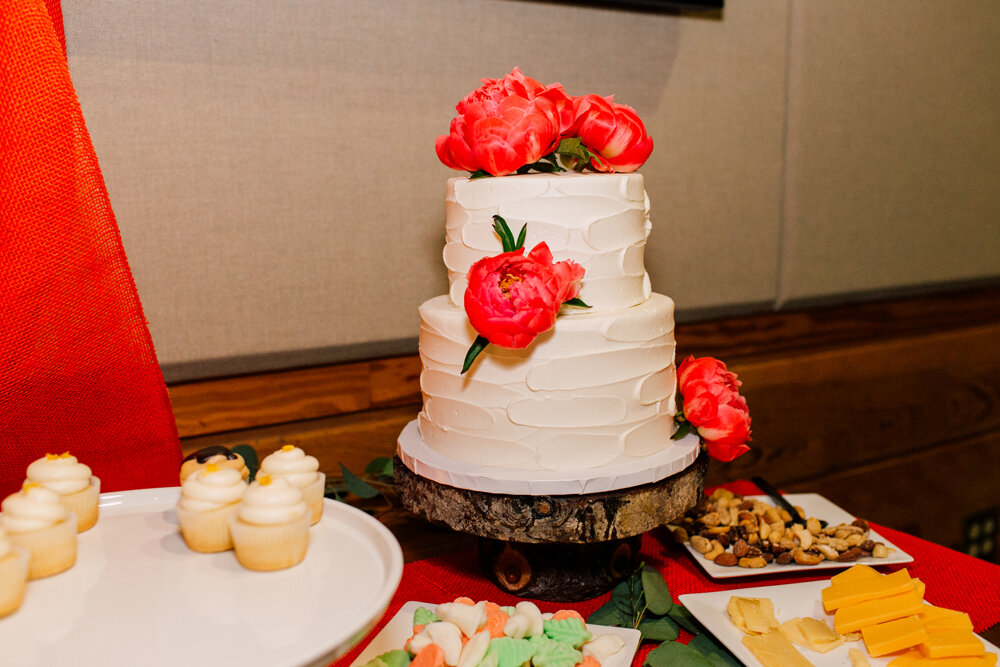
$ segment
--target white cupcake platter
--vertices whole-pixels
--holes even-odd
[[[179,533],[174,509],[180,487],[102,493],[99,524],[79,536],[77,564],[66,572],[29,583],[24,603],[17,612],[0,620],[0,664],[27,667],[69,664],[100,665],[277,667],[328,664],[359,642],[382,616],[401,579],[403,562],[399,543],[381,523],[355,508],[326,499],[323,519],[310,529],[310,547],[303,563],[278,572],[252,572],[239,565],[232,552],[201,554],[188,549]]]

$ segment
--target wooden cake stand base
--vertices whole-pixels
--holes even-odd
[[[395,480],[400,500],[409,511],[428,520],[479,537],[478,555],[481,568],[503,590],[521,597],[564,602],[585,600],[606,592],[636,569],[642,534],[677,519],[698,502],[704,490],[707,456],[702,452],[690,467],[657,482],[619,490],[583,495],[505,495],[461,489],[433,481],[413,473],[398,457],[394,460]]]

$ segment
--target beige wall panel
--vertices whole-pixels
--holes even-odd
[[[1000,12],[994,0],[958,3],[929,0],[857,1],[832,3],[800,1],[793,2],[790,48],[786,222],[780,293],[781,303],[847,294],[1000,276]]]
[[[452,174],[434,156],[434,138],[447,130],[456,102],[484,77],[500,77],[516,65],[543,82],[561,81],[571,93],[615,94],[642,114],[658,146],[644,171],[655,221],[647,258],[655,290],[673,295],[683,310],[773,301],[775,294],[779,233],[787,0],[729,2],[723,21],[537,2],[445,0],[433,2],[322,0],[289,3],[276,0],[142,3],[98,0],[64,5],[70,68],[98,154],[160,359],[170,378],[261,368],[261,357],[303,352],[294,363],[415,350],[418,304],[447,288],[442,258],[444,180]]]

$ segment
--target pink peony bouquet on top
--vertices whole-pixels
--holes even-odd
[[[436,151],[440,160],[450,168],[472,172],[473,177],[492,175],[497,176],[534,171],[546,172],[590,169],[603,172],[627,172],[637,170],[651,154],[653,143],[634,109],[613,101],[613,97],[590,95],[571,98],[557,82],[546,86],[524,75],[516,68],[502,79],[484,79],[481,87],[468,95],[455,106],[459,115],[452,119],[449,134],[437,137]]]

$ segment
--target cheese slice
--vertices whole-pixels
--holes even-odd
[[[850,648],[848,653],[851,664],[852,667],[870,667],[870,663],[864,653],[860,650],[856,648]]]
[[[909,616],[903,618],[864,627],[861,631],[863,639],[870,655],[876,657],[908,648],[917,646],[927,641],[928,635],[919,619],[915,616]]]
[[[931,659],[932,658],[921,657],[912,663],[912,667],[994,667],[997,663],[997,656],[994,654],[985,654],[984,656],[968,657],[958,657]]]
[[[823,589],[821,593],[824,607],[827,612],[832,612],[841,607],[877,598],[900,594],[913,590],[913,583],[906,568],[877,578],[867,578],[835,584]]]
[[[912,648],[896,657],[889,662],[887,667],[913,667],[918,660],[924,659],[923,655],[917,648]]]
[[[834,629],[841,634],[858,631],[867,626],[918,614],[925,606],[922,600],[913,589],[902,594],[873,599],[841,607],[837,609],[834,615]]]
[[[792,643],[824,654],[844,643],[844,637],[835,632],[824,622],[814,618],[794,618],[779,625],[779,631],[787,637]]]
[[[936,632],[928,633],[927,637],[918,647],[923,655],[930,658],[943,658],[973,656],[981,656],[985,654],[985,648],[981,640],[970,630],[943,630]]]
[[[881,577],[882,575],[873,568],[865,564],[858,563],[846,570],[831,577],[831,584],[837,584],[844,583],[851,581]]]
[[[762,634],[779,627],[779,622],[775,619],[772,601],[766,598],[748,598],[733,596],[728,603],[727,608],[731,619],[735,625],[745,632],[755,634]]]
[[[743,636],[742,643],[765,667],[814,667],[812,663],[803,656],[781,632],[774,631],[763,634]]]
[[[961,630],[973,632],[973,625],[968,614],[963,612],[955,612],[954,614],[940,617],[936,619],[928,620],[921,619],[927,632],[936,632],[946,630]]]

